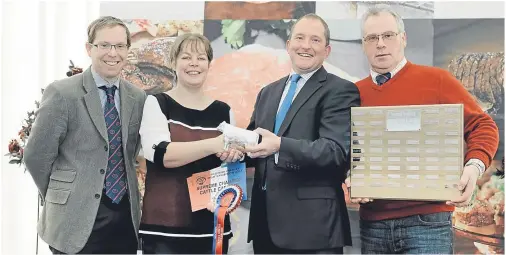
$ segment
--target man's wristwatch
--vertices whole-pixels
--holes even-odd
[[[478,168],[479,172],[479,177],[481,177],[485,171],[485,166],[484,164],[481,160],[477,159],[473,159],[475,158],[471,159],[464,165],[467,166],[474,166]]]

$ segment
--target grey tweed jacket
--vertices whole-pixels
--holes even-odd
[[[38,224],[38,232],[41,238],[51,246],[65,253],[77,253],[84,247],[92,230],[100,202],[105,176],[103,169],[107,169],[108,159],[108,138],[97,86],[94,81],[90,67],[85,72],[51,84],[45,89],[35,121],[24,152],[24,162],[38,189],[43,202],[43,209]],[[128,183],[128,192],[131,204],[132,220],[137,234],[140,220],[139,195],[138,185],[134,163],[140,147],[139,131],[146,94],[140,89],[122,79],[119,84],[121,107],[121,119],[123,139],[123,151]]]

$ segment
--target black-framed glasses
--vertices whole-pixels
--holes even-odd
[[[101,50],[108,51],[109,51],[114,47],[116,51],[125,51],[128,49],[128,45],[126,44],[115,44],[105,43],[91,44],[90,42],[90,45],[94,46]]]
[[[363,38],[363,41],[368,44],[374,44],[378,43],[380,36],[383,40],[384,41],[393,41],[397,35],[401,34],[396,32],[390,31],[386,31],[388,32],[385,32],[380,35],[375,34],[367,35],[367,36]]]

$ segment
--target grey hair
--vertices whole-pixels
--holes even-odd
[[[324,28],[324,36],[326,41],[325,46],[328,46],[330,42],[330,31],[328,25],[323,18],[313,13],[309,13],[299,18],[291,27],[288,37],[291,41],[292,33],[297,23],[303,19],[312,19],[319,20],[323,26]]]
[[[398,32],[401,33],[405,32],[404,22],[403,21],[400,15],[389,6],[390,5],[384,4],[378,4],[370,8],[362,15],[361,26],[361,30],[363,37],[364,35],[364,27],[365,23],[369,17],[373,16],[377,16],[381,13],[387,13],[391,15],[395,18],[397,24]]]

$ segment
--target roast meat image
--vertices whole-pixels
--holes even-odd
[[[504,102],[504,52],[499,52],[497,53],[468,53],[458,56],[450,62],[449,70],[457,79],[461,81],[464,86],[469,92],[475,96],[482,108],[484,110],[491,115],[493,115],[503,108]]]
[[[131,82],[135,85],[145,90],[147,94],[155,94],[170,90],[172,87],[175,74],[169,67],[169,53],[174,40],[173,38],[158,38],[131,50],[128,55],[128,63],[122,71],[121,76],[125,79]]]

